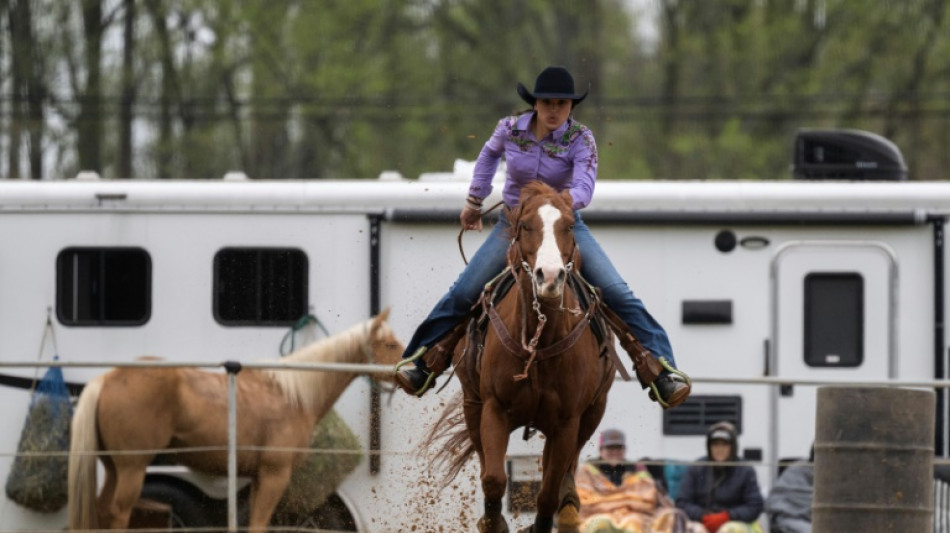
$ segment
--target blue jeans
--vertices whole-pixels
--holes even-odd
[[[505,255],[510,242],[507,219],[502,214],[484,242],[449,290],[439,301],[428,316],[416,330],[405,350],[403,358],[411,357],[421,346],[430,347],[453,329],[479,298],[486,284],[501,272],[506,266]],[[628,326],[644,347],[655,357],[664,357],[676,369],[669,339],[664,329],[649,313],[640,299],[636,297],[617,271],[601,247],[594,239],[579,213],[575,212],[574,237],[582,258],[581,274],[588,282],[602,290],[604,301]],[[424,368],[424,363],[421,358],[415,361],[416,365]]]

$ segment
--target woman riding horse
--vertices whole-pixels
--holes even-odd
[[[572,119],[572,111],[588,94],[575,94],[573,77],[565,67],[550,66],[537,76],[533,94],[519,83],[518,94],[533,108],[521,114],[501,119],[479,154],[466,203],[459,217],[465,230],[482,230],[482,203],[492,190],[491,180],[503,155],[507,162],[507,177],[503,191],[504,202],[509,210],[517,206],[521,190],[528,182],[541,181],[560,191],[569,190],[575,213],[575,238],[583,259],[581,273],[586,280],[603,291],[603,301],[621,318],[624,331],[618,334],[621,345],[634,359],[638,377],[644,388],[650,387],[650,397],[666,409],[684,402],[690,391],[690,379],[677,369],[667,334],[624,281],[582,220],[578,211],[590,204],[595,184],[598,161],[594,136],[588,128]],[[485,285],[504,269],[507,247],[508,221],[501,215],[488,237],[456,281],[415,332],[402,357],[416,363],[400,368],[395,381],[408,393],[421,396],[444,368],[429,368],[424,360],[448,361],[457,338],[453,333],[478,299]],[[425,354],[434,348],[439,354]],[[654,357],[643,357],[644,350]]]
[[[479,457],[484,513],[477,523],[479,533],[509,533],[507,521],[501,512],[508,481],[506,458],[510,435],[518,428],[525,428],[526,436],[536,430],[544,434],[540,484],[537,492],[534,522],[519,533],[550,533],[556,520],[558,533],[578,533],[580,502],[573,478],[580,451],[601,422],[616,369],[612,345],[613,341],[601,319],[601,304],[597,293],[576,274],[584,262],[574,239],[573,199],[568,191],[558,192],[539,180],[524,185],[517,209],[508,211],[512,240],[506,255],[508,267],[497,282],[491,284],[481,302],[489,325],[481,337],[474,328],[453,360],[463,396],[461,404],[470,445],[437,447],[436,458],[449,454],[453,473],[474,453]]]

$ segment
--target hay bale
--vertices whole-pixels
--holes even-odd
[[[295,467],[289,486],[275,513],[275,518],[279,520],[287,515],[307,516],[323,504],[327,498],[346,477],[362,460],[362,447],[358,438],[335,411],[331,410],[316,427],[313,433],[310,448],[316,450],[330,450],[354,453],[325,453],[317,452],[309,454],[303,463]]]

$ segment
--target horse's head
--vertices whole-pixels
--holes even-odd
[[[394,365],[400,362],[405,348],[403,344],[396,336],[393,330],[387,321],[391,310],[387,308],[369,322],[368,340],[373,360],[368,362],[384,365]],[[392,381],[392,372],[371,375],[375,380]]]
[[[515,271],[524,270],[529,272],[537,297],[548,299],[561,297],[568,271],[576,260],[577,252],[573,234],[574,220],[571,195],[566,191],[559,193],[549,186],[540,182],[532,182],[523,188],[518,209],[511,210],[509,217],[513,234],[511,247],[508,252],[508,262]]]

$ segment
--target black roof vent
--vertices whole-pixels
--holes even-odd
[[[891,141],[879,135],[863,130],[800,130],[796,135],[793,171],[795,179],[883,180],[905,180],[907,176],[907,169],[899,148]]]

